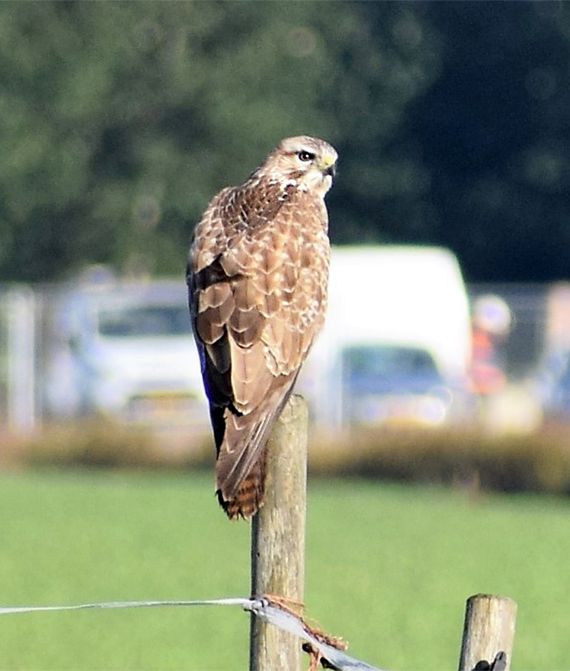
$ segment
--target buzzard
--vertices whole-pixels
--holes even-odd
[[[242,185],[223,189],[211,201],[195,229],[189,256],[187,277],[190,311],[210,413],[217,453],[216,472],[218,500],[229,518],[250,518],[262,506],[264,491],[265,446],[271,429],[290,395],[301,366],[323,322],[326,305],[330,247],[327,233],[328,219],[324,198],[332,183],[337,156],[335,149],[320,138],[302,136],[284,139]]]

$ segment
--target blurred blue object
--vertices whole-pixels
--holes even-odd
[[[550,419],[565,421],[570,421],[570,350],[559,350],[551,353],[545,360],[537,375],[537,386],[544,417]]]
[[[346,347],[342,352],[342,376],[343,402],[345,419],[352,423],[412,424],[427,426],[438,426],[449,421],[454,392],[439,371],[432,355],[425,349],[407,346],[383,344],[369,344]]]

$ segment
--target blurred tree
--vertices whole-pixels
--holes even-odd
[[[570,106],[570,5],[559,2],[350,2],[325,4],[321,2],[92,2],[86,1],[0,2],[0,279],[42,280],[62,276],[89,262],[110,262],[124,270],[181,273],[192,227],[215,190],[242,180],[281,136],[302,133],[324,136],[340,150],[340,177],[330,195],[332,239],[336,242],[390,241],[443,243],[458,253],[469,279],[544,280],[568,276],[565,249],[570,240],[569,212],[570,148],[567,111]]]
[[[383,149],[393,143],[407,106],[422,93],[437,73],[437,50],[419,11],[405,3],[335,3],[325,12],[321,2],[264,3],[250,2],[54,2],[0,3],[0,146],[0,278],[40,280],[59,276],[87,262],[109,261],[125,269],[144,268],[160,272],[181,273],[192,225],[215,190],[243,179],[280,137],[307,132],[325,137],[339,146],[345,168],[335,199],[334,239],[344,241],[379,237],[382,202],[424,193],[429,184],[416,152],[408,147],[390,155]]]
[[[439,72],[439,40],[424,18],[425,8],[423,3],[364,2],[351,6],[353,29],[349,32],[345,26],[329,25],[329,43],[335,44],[336,61],[328,72],[328,104],[336,121],[336,133],[333,137],[340,154],[340,177],[329,197],[332,211],[331,238],[338,243],[402,241],[416,237],[417,203],[422,201],[429,189],[429,175],[424,166],[418,146],[402,135],[409,106],[415,101],[420,101],[427,88],[436,80]]]
[[[570,129],[568,118],[570,104],[570,5],[563,2],[440,2],[428,4],[425,16],[445,41],[441,76],[429,91],[414,104],[406,121],[408,139],[422,145],[422,159],[431,176],[430,200],[422,210],[431,241],[450,246],[458,252],[468,278],[491,280],[550,280],[569,276],[566,251],[570,245]],[[394,220],[386,226],[399,226]]]

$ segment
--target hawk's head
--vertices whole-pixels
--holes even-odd
[[[338,155],[334,148],[326,142],[320,139],[307,136],[297,136],[282,140],[256,172],[257,176],[267,177],[282,182],[294,183],[298,188],[323,196],[331,187]]]

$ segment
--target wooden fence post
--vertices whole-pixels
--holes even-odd
[[[274,428],[268,443],[265,502],[252,521],[251,559],[252,581],[252,595],[268,594],[302,602],[304,590],[304,563],[308,410],[304,399],[299,396],[291,396]],[[297,671],[300,666],[300,641],[294,636],[269,625],[252,615],[250,634],[250,671]]]
[[[467,599],[459,671],[483,671],[491,669],[495,671],[510,671],[516,618],[517,604],[509,598],[496,596],[479,594]]]

